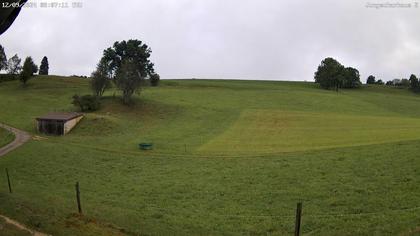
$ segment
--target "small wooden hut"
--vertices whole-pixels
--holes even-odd
[[[74,112],[53,112],[55,113],[50,113],[44,116],[36,118],[37,122],[37,128],[40,133],[51,135],[64,135],[68,133],[72,129],[76,126],[79,121],[83,118],[83,114]]]

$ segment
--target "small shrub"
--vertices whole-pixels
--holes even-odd
[[[99,109],[100,107],[100,102],[98,98],[96,96],[88,95],[78,96],[80,95],[74,95],[73,98],[72,104],[78,107],[79,107],[82,112],[91,111],[95,111]]]
[[[150,75],[150,80],[151,86],[158,86],[159,84],[160,78],[159,74],[154,73]]]

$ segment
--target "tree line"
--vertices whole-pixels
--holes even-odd
[[[420,84],[419,80],[415,74],[411,74],[409,78],[410,79],[405,78],[399,79],[394,79],[385,83],[385,85],[390,86],[394,86],[398,87],[409,88],[415,92],[420,92]],[[377,84],[382,85],[384,84],[381,79],[380,81],[379,79],[377,82],[375,76],[371,75],[370,75],[367,80],[367,84]]]
[[[350,67],[346,67],[333,58],[329,57],[324,59],[318,67],[316,72],[314,76],[315,82],[319,84],[321,88],[328,89],[332,89],[337,90],[341,88],[359,88],[362,84],[360,80],[360,75],[358,70],[354,68]],[[375,76],[369,75],[367,78],[366,84],[370,85],[374,84],[379,85],[384,85],[402,87],[409,88],[415,92],[420,92],[420,83],[418,78],[413,74],[411,74],[410,78],[396,79],[389,81],[385,83],[380,79],[376,80]]]
[[[22,61],[17,54],[14,55],[8,59],[3,46],[0,44],[0,71],[6,71],[6,74],[0,74],[0,82],[2,81],[19,79],[24,86],[37,72],[40,75],[48,75],[49,71],[49,64],[48,59],[45,55],[42,60],[39,69],[30,56],[26,57],[22,65],[21,63]]]

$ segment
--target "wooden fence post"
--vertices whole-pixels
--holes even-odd
[[[11,183],[8,171],[7,167],[5,170],[6,172],[8,184],[9,189],[9,193],[12,193]]]
[[[295,236],[300,236],[301,221],[302,207],[302,203],[300,202],[298,203],[297,204],[296,214],[295,231]]]
[[[79,214],[82,214],[82,210],[80,198],[80,193],[79,182],[76,182],[76,197],[77,201],[78,209]]]

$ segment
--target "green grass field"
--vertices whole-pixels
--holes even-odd
[[[6,145],[14,140],[14,135],[6,130],[2,128],[0,128],[0,147],[2,147]]]
[[[338,93],[319,89],[315,84],[300,82],[229,81],[224,80],[167,80],[159,87],[149,87],[144,89],[132,107],[121,106],[115,90],[108,91],[100,111],[88,114],[68,136],[33,140],[17,150],[0,159],[0,169],[9,168],[15,193],[9,195],[5,176],[0,174],[0,212],[35,228],[56,235],[244,235],[289,235],[293,233],[296,202],[302,201],[304,206],[302,226],[304,235],[418,235],[420,231],[420,118],[420,96],[407,90],[377,86],[366,87],[356,90],[343,90]],[[88,94],[88,82],[82,79],[55,77],[51,76],[34,78],[25,89],[16,82],[0,83],[0,121],[36,134],[34,118],[50,111],[71,111],[75,109],[70,103],[72,94]],[[74,183],[80,181],[85,218],[76,216]],[[154,151],[140,151],[137,145],[141,142],[154,142]]]

